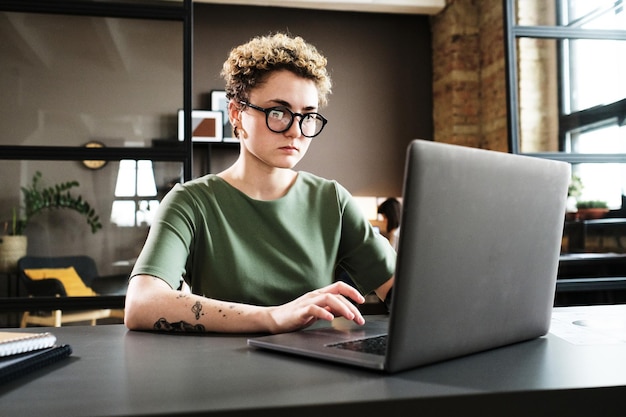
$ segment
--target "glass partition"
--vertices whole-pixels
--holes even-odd
[[[3,161],[0,165],[0,176],[4,179],[0,184],[0,218],[3,230],[11,231],[14,208],[23,219],[25,206],[23,188],[31,188],[37,172],[41,173],[37,188],[42,189],[74,181],[79,184],[66,191],[73,196],[87,202],[98,217],[102,227],[93,233],[86,216],[68,208],[56,208],[44,209],[29,217],[24,233],[28,240],[28,254],[38,256],[54,256],[87,255],[94,258],[98,266],[98,273],[105,274],[128,273],[143,244],[152,218],[163,196],[177,183],[182,181],[182,163],[141,160],[110,161],[104,168],[89,172],[76,161]]]
[[[109,2],[81,0],[73,2],[10,2],[0,6],[0,75],[0,166],[0,243],[13,242],[27,241],[25,254],[43,257],[86,255],[95,259],[98,275],[117,275],[123,285],[144,242],[154,214],[164,194],[176,183],[192,176],[192,151],[189,120],[185,119],[185,141],[178,140],[178,109],[191,109],[192,1],[128,0]],[[59,304],[39,297],[28,299],[23,285],[18,285],[15,267],[7,268],[4,262],[8,245],[0,247],[0,284],[0,303],[6,311],[18,313],[28,305],[37,310],[44,305],[47,312]],[[92,303],[99,308],[121,308],[122,294],[109,297],[71,297],[58,299],[66,310],[88,309]],[[54,196],[62,203],[26,215],[26,208],[38,205],[27,201],[25,194],[41,197],[47,188],[63,190]],[[88,207],[84,211],[63,207],[68,201],[75,206]]]
[[[177,111],[183,107],[183,25],[178,21],[10,12],[0,12],[0,36],[3,40],[0,50],[0,87],[3,97],[0,103],[0,145],[39,146],[81,146],[92,141],[97,141],[108,147],[152,147],[155,139],[177,139]]]

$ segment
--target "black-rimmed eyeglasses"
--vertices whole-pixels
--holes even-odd
[[[265,113],[266,117],[266,124],[269,130],[276,133],[281,133],[290,129],[296,116],[300,116],[299,125],[303,136],[311,138],[320,134],[327,121],[321,114],[313,112],[301,114],[292,112],[290,109],[284,106],[278,106],[267,108],[257,106],[245,101],[240,101],[240,103],[258,111]]]

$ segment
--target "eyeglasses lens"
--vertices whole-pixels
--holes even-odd
[[[290,127],[294,117],[294,114],[287,109],[277,108],[268,110],[267,114],[267,123],[269,128],[273,131],[279,133],[283,132]],[[299,123],[303,136],[312,137],[318,134],[322,130],[324,123],[322,119],[315,113],[311,113],[303,116]]]

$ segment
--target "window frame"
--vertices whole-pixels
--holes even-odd
[[[520,147],[519,122],[519,109],[517,60],[518,54],[516,42],[518,38],[550,39],[559,41],[580,39],[597,40],[621,40],[626,41],[626,30],[605,29],[585,29],[578,27],[552,26],[522,26],[516,24],[515,4],[517,0],[504,0],[504,19],[507,78],[508,128],[509,149],[511,153],[519,154],[563,161],[571,163],[626,163],[626,153],[596,154],[569,153],[561,151],[557,152],[542,152],[522,153]],[[626,109],[626,98],[610,104],[569,114],[564,114],[562,99],[559,104],[559,125],[564,124],[570,128],[578,128],[615,118],[623,120]],[[565,137],[564,130],[559,128],[559,148],[563,151]],[[562,67],[564,57],[560,52],[558,62]],[[561,81],[558,88],[563,89]],[[574,118],[578,118],[578,122],[573,122]]]

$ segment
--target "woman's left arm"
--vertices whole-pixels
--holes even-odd
[[[379,298],[381,300],[386,302],[387,300],[386,299],[394,283],[394,276],[393,276],[375,290],[375,292]]]

